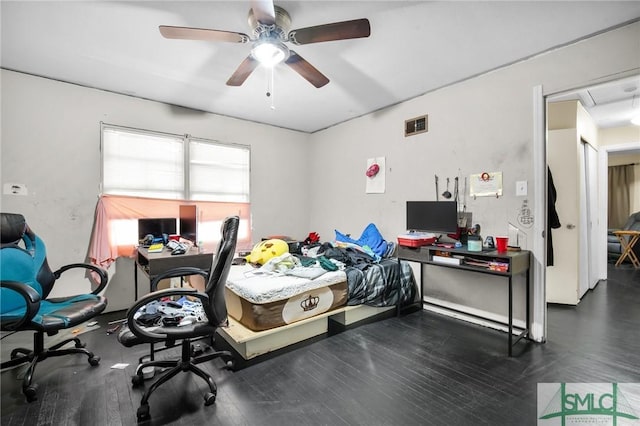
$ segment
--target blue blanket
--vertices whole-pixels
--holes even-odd
[[[361,236],[358,240],[355,240],[348,235],[344,234],[335,229],[335,240],[341,242],[346,242],[356,244],[362,247],[368,247],[374,253],[380,257],[383,257],[387,251],[388,245],[377,228],[373,223],[370,223],[364,230]]]

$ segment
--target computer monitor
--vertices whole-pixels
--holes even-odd
[[[179,228],[181,237],[194,243],[194,245],[197,245],[197,205],[180,205],[179,210]]]
[[[176,218],[142,218],[138,220],[138,236],[139,240],[144,239],[146,235],[152,235],[156,238],[162,238],[164,234],[169,235],[176,234]]]
[[[457,201],[407,201],[406,208],[406,222],[407,230],[446,234],[455,234],[458,230],[458,222]]]

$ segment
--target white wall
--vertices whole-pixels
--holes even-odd
[[[65,264],[82,261],[86,258],[100,182],[100,122],[206,138],[251,146],[252,175],[251,188],[254,241],[271,234],[289,234],[295,237],[306,236],[309,231],[309,195],[304,177],[307,173],[306,163],[310,152],[307,134],[224,117],[13,72],[2,69],[2,144],[1,181],[26,184],[28,196],[2,195],[0,208],[6,212],[19,212],[25,215],[31,226],[47,243],[49,263],[54,268]],[[119,292],[127,292],[134,267],[126,263],[109,271],[113,276],[115,269],[122,269],[113,286],[120,287]],[[133,299],[133,293],[120,303],[117,294],[108,294],[110,301],[109,309],[127,307]]]
[[[444,191],[442,178],[468,175],[484,171],[503,171],[504,197],[467,199],[468,209],[474,213],[474,221],[483,225],[483,235],[495,235],[506,231],[508,222],[516,223],[525,198],[533,207],[533,167],[532,152],[533,114],[532,87],[542,84],[546,95],[581,86],[630,70],[639,71],[640,24],[636,23],[469,80],[450,86],[311,135],[312,148],[311,157],[313,198],[310,224],[325,237],[332,234],[334,228],[357,234],[370,222],[375,222],[388,239],[405,230],[405,201],[411,199],[435,200],[434,175],[440,176],[440,192]],[[365,194],[366,158],[386,155],[387,177],[385,194]],[[403,134],[404,119],[429,114],[429,132],[405,138]],[[515,182],[519,180],[528,180],[528,197],[515,197]]]
[[[374,222],[388,240],[405,230],[405,201],[411,199],[435,200],[434,175],[445,177],[463,176],[484,171],[503,171],[504,197],[467,199],[468,210],[473,212],[474,223],[482,224],[482,236],[504,234],[509,223],[517,224],[525,200],[533,213],[537,201],[531,197],[534,192],[533,147],[533,87],[542,85],[545,96],[617,78],[640,69],[640,23],[635,23],[553,51],[455,85],[438,90],[312,135],[313,198],[310,223],[324,237],[332,235],[334,228],[358,236],[367,223]],[[365,194],[365,166],[367,157],[386,156],[387,176],[385,194]],[[409,138],[403,136],[404,119],[429,114],[429,131]],[[528,197],[515,197],[515,181],[528,181]],[[425,282],[446,286],[446,277],[433,277],[425,270]],[[526,248],[533,248],[532,228],[522,227],[527,236]],[[488,298],[494,298],[494,293],[486,292]],[[488,301],[482,300],[483,307],[488,307]],[[477,300],[466,300],[471,305]],[[505,306],[494,306],[497,311]]]

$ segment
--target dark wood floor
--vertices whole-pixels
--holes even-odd
[[[609,279],[588,293],[577,307],[550,306],[548,312],[548,341],[544,344],[523,343],[518,349],[521,353],[513,358],[506,357],[505,337],[502,333],[424,311],[420,311],[357,327],[235,372],[222,369],[222,361],[218,360],[204,365],[218,383],[218,398],[214,405],[205,408],[202,397],[206,387],[201,380],[183,373],[158,389],[150,398],[151,424],[294,425],[535,425],[537,415],[536,395],[538,382],[594,383],[640,382],[640,271],[629,268],[610,268]],[[39,399],[29,405],[20,393],[19,368],[2,372],[1,425],[136,425],[136,412],[143,390],[131,388],[130,379],[138,358],[147,350],[144,346],[128,349],[121,346],[114,335],[105,335],[105,323],[118,315],[113,313],[100,318],[102,328],[82,335],[89,348],[102,357],[100,366],[93,368],[83,358],[72,356],[45,360],[36,370],[35,381],[40,384]],[[115,363],[130,363],[126,370],[110,369]],[[160,357],[175,356],[175,351],[164,351]]]

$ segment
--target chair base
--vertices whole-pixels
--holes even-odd
[[[22,391],[29,403],[37,400],[37,384],[32,383],[34,372],[38,363],[50,357],[54,357],[72,354],[83,354],[88,357],[88,361],[91,366],[97,366],[101,359],[85,348],[85,344],[76,337],[70,338],[56,344],[48,348],[44,348],[44,332],[36,332],[34,335],[34,341],[33,350],[25,348],[17,348],[11,351],[11,360],[1,363],[0,368],[3,369],[19,365],[25,363],[29,363],[29,366],[25,372],[22,385]],[[71,342],[74,342],[75,347],[71,348],[59,349]]]
[[[132,379],[132,383],[134,387],[141,385],[144,381],[143,370],[148,367],[160,367],[165,369],[162,374],[145,392],[143,396],[137,412],[138,421],[142,421],[150,419],[148,399],[153,392],[160,386],[181,372],[190,372],[195,374],[204,380],[209,387],[209,392],[204,394],[205,405],[210,405],[214,403],[217,395],[217,387],[212,377],[196,365],[217,358],[225,358],[227,366],[232,367],[233,363],[233,355],[228,351],[217,351],[194,357],[190,339],[183,339],[181,345],[181,358],[178,360],[153,360],[145,362],[139,364]]]

